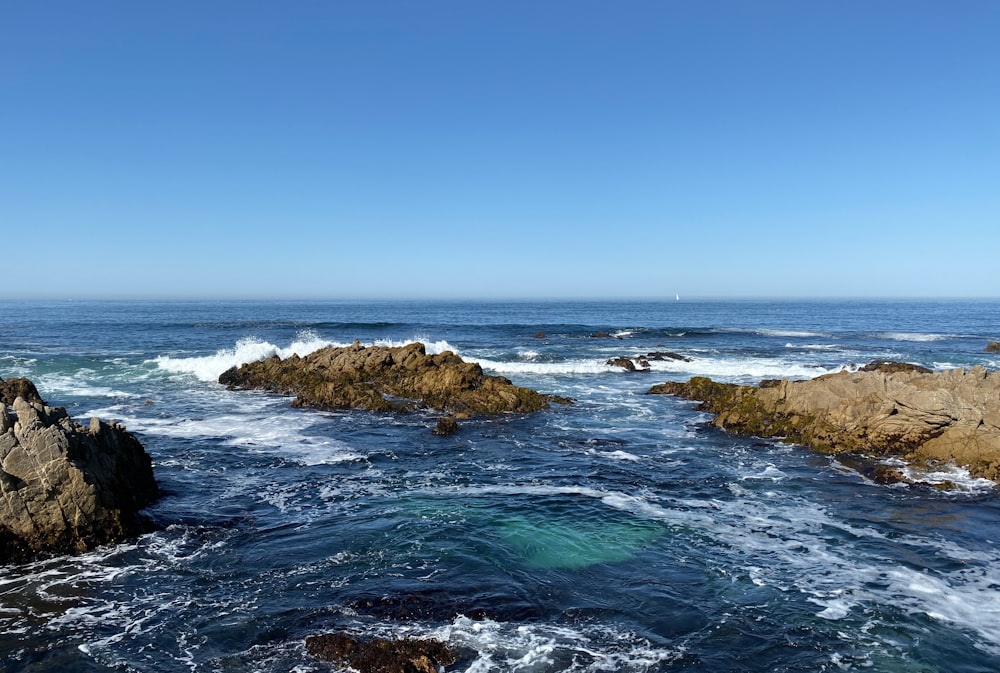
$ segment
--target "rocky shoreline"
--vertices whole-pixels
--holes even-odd
[[[429,356],[421,342],[399,347],[363,346],[356,340],[352,346],[323,348],[304,357],[294,355],[285,359],[274,357],[228,369],[218,380],[231,389],[260,390],[295,396],[292,407],[349,408],[373,411],[408,412],[423,408],[439,410],[458,418],[506,413],[528,413],[548,408],[551,402],[570,403],[568,398],[544,394],[514,385],[504,377],[486,375],[478,364],[465,362],[451,351]]]
[[[703,377],[652,386],[648,394],[668,394],[702,402],[697,408],[716,415],[711,424],[739,435],[780,438],[826,453],[852,453],[882,457],[897,457],[921,466],[952,464],[967,468],[973,476],[1000,482],[1000,372],[989,372],[981,366],[937,372],[904,363],[876,362],[858,371],[844,371],[803,381],[763,380],[757,387],[715,382]]]
[[[22,379],[0,380],[0,554],[0,564],[24,561],[46,555],[82,552],[103,544],[121,541],[152,529],[150,521],[140,511],[158,498],[159,490],[153,476],[151,460],[140,442],[121,425],[92,418],[87,428],[73,421],[64,408],[47,406],[30,380]]]

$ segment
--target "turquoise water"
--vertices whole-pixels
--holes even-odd
[[[165,497],[148,511],[161,529],[134,541],[88,554],[0,568],[0,653],[6,671],[333,671],[304,653],[304,636],[334,628],[366,636],[412,635],[441,637],[464,652],[453,671],[994,671],[1000,668],[1000,503],[995,487],[952,469],[918,478],[959,482],[962,491],[945,493],[928,486],[879,486],[865,478],[870,460],[822,457],[795,446],[719,433],[686,401],[642,394],[654,383],[700,375],[736,382],[809,377],[881,358],[911,361],[938,369],[979,364],[997,370],[1000,356],[983,352],[986,342],[1000,338],[1000,304],[993,302],[668,302],[539,303],[401,302],[16,302],[0,303],[0,377],[30,376],[47,400],[83,421],[94,415],[123,421],[146,444]],[[431,434],[437,416],[290,409],[287,398],[226,390],[214,381],[230,365],[277,353],[304,352],[357,339],[370,345],[424,341],[432,351],[450,350],[524,386],[577,399],[539,414],[468,421],[450,438]],[[672,351],[692,360],[653,362],[652,373],[628,373],[604,364],[608,357]]]

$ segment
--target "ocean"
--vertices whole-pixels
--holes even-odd
[[[1000,339],[1000,301],[674,301],[659,302],[0,302],[0,377],[29,376],[50,405],[65,406],[83,424],[92,416],[123,422],[144,443],[165,496],[147,511],[158,531],[82,555],[0,567],[0,663],[7,672],[330,672],[338,669],[305,653],[305,636],[335,630],[366,637],[436,637],[459,649],[463,657],[448,671],[491,672],[992,672],[1000,670],[1000,501],[996,487],[955,467],[916,476],[928,485],[879,485],[866,478],[872,458],[824,456],[780,441],[735,437],[710,427],[691,401],[644,394],[652,384],[701,376],[748,384],[767,378],[808,378],[881,359],[902,360],[933,368],[1000,367],[1000,354],[983,352],[987,342]],[[284,396],[224,389],[216,378],[232,365],[275,354],[304,353],[357,339],[368,346],[424,342],[429,352],[450,350],[519,385],[576,399],[537,414],[465,420],[455,436],[434,436],[437,412],[404,415],[291,408]],[[691,360],[652,361],[652,372],[630,372],[605,364],[609,358],[669,350]],[[947,478],[960,487],[950,492],[932,487]]]

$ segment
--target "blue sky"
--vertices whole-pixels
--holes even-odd
[[[1000,297],[1000,2],[907,0],[630,2],[532,1],[73,2],[5,2],[0,9],[0,216],[7,275],[0,298],[329,298],[706,297]]]

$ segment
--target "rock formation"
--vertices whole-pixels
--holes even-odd
[[[27,560],[38,555],[81,552],[102,544],[119,541],[152,528],[140,510],[158,497],[158,489],[153,476],[150,458],[138,440],[122,426],[93,418],[87,428],[70,420],[65,409],[46,406],[34,391],[34,402],[19,395],[9,401],[6,391],[16,379],[6,381],[3,402],[0,406],[0,564]],[[15,384],[17,391],[35,390],[30,381],[24,379]]]
[[[667,352],[655,351],[643,355],[639,355],[634,357],[624,356],[608,359],[606,365],[620,367],[629,372],[639,371],[646,372],[650,371],[651,366],[650,361],[662,361],[673,360],[687,362],[692,362],[692,359],[672,352]]]
[[[16,377],[5,380],[0,379],[0,403],[7,406],[13,405],[15,399],[20,397],[29,402],[44,403],[33,382],[26,378]]]
[[[1000,341],[993,341],[988,343],[984,350],[987,352],[1000,352]]]
[[[828,453],[850,452],[878,456],[900,456],[911,462],[929,465],[952,462],[968,468],[973,475],[1000,482],[1000,372],[988,372],[980,366],[934,373],[896,363],[879,363],[869,371],[844,371],[803,381],[765,380],[757,387],[718,383],[703,377],[692,378],[687,383],[671,382],[652,387],[650,394],[671,394],[703,402],[698,408],[716,414],[713,425],[741,435],[780,437]]]
[[[458,654],[442,642],[428,639],[407,638],[396,640],[376,638],[364,642],[341,632],[308,636],[305,641],[306,651],[313,656],[364,673],[437,673],[447,665],[457,661]]]
[[[422,406],[445,411],[458,418],[508,412],[531,412],[547,408],[550,402],[566,403],[570,400],[515,386],[505,377],[485,375],[478,364],[465,362],[451,351],[427,356],[423,343],[415,343],[400,347],[364,347],[357,340],[352,346],[324,348],[304,357],[292,356],[283,360],[277,356],[226,370],[218,380],[232,389],[256,389],[297,396],[291,405],[299,407],[352,408],[376,411],[411,411]]]
[[[437,424],[433,431],[433,434],[441,436],[449,436],[455,434],[459,429],[458,423],[454,417],[448,416],[439,419]]]

